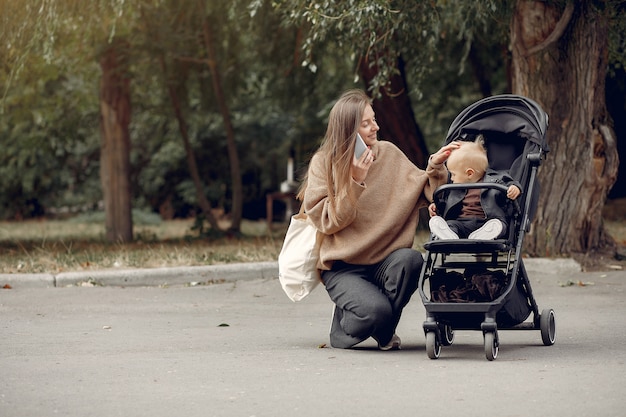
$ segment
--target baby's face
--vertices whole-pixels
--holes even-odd
[[[450,174],[451,179],[452,183],[467,183],[474,182],[471,176],[466,173],[466,167],[464,167],[460,158],[456,158],[452,159],[449,159],[447,163],[447,167]]]

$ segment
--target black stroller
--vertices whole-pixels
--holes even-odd
[[[540,330],[543,343],[547,346],[554,344],[556,335],[554,310],[550,309],[539,312],[521,256],[524,234],[528,232],[536,209],[539,192],[537,171],[548,149],[545,136],[548,125],[548,116],[537,103],[525,97],[514,95],[497,95],[480,100],[468,107],[455,118],[446,136],[446,144],[456,140],[473,141],[479,133],[483,135],[490,168],[497,170],[505,170],[523,186],[523,192],[515,201],[508,200],[505,207],[509,220],[508,235],[504,238],[493,240],[448,239],[439,241],[432,238],[425,244],[426,258],[420,277],[418,287],[426,312],[426,320],[423,325],[426,338],[426,348],[429,358],[438,359],[442,347],[452,345],[455,330],[482,330],[484,338],[484,349],[487,360],[495,360],[499,351],[498,329]],[[445,194],[455,189],[488,188],[490,192],[506,194],[506,186],[493,183],[447,184],[440,187],[434,193],[435,204],[445,204]],[[533,312],[533,322],[525,321]]]

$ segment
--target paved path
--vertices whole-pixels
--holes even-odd
[[[322,287],[301,303],[291,303],[283,293],[276,278],[248,272],[248,277],[211,285],[56,287],[14,285],[14,289],[0,290],[0,417],[77,416],[171,417],[244,416],[436,416],[626,416],[626,271],[581,273],[570,265],[538,260],[526,263],[540,308],[554,308],[557,316],[557,343],[551,347],[542,346],[539,331],[502,331],[499,357],[491,363],[485,360],[480,332],[457,332],[454,346],[444,347],[439,360],[427,359],[422,328],[424,310],[417,295],[406,309],[398,330],[403,342],[403,351],[379,352],[371,340],[352,350],[325,348],[332,306]],[[568,282],[588,284],[565,286]]]

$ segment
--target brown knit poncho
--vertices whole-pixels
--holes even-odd
[[[356,197],[356,204],[351,203],[349,198],[336,198],[332,207],[328,198],[328,186],[324,170],[323,155],[319,154],[314,155],[309,166],[307,187],[303,202],[305,210],[313,224],[325,235],[320,250],[320,262],[317,267],[325,271],[331,268],[333,261],[338,260],[357,265],[370,265],[381,261],[397,248],[412,248],[418,220],[418,209],[428,205],[434,190],[447,181],[447,171],[443,164],[434,167],[430,162],[425,172],[417,167],[392,142],[380,141],[372,148],[377,157],[368,173],[364,186],[352,181],[351,186]],[[336,215],[337,221],[333,222],[329,215],[333,211]]]

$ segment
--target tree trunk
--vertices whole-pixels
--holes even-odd
[[[117,41],[108,47],[100,59],[100,64],[102,72],[100,87],[101,134],[102,138],[100,166],[100,175],[103,192],[105,219],[106,239],[110,242],[128,242],[133,240],[130,182],[130,142],[129,127],[131,111],[130,98],[130,81],[126,74],[126,55],[128,51],[127,42]]]
[[[212,228],[217,231],[221,230],[217,220],[213,214],[211,205],[205,195],[202,181],[198,169],[195,155],[189,139],[187,126],[175,86],[172,82],[167,82],[167,87],[178,124],[186,155],[189,169],[196,192],[197,199],[202,212]],[[167,76],[167,72],[164,57],[160,58],[162,68],[165,76]]]
[[[517,2],[511,28],[512,62],[512,92],[535,99],[549,115],[550,125],[547,135],[550,152],[539,170],[541,189],[539,204],[532,233],[527,235],[526,248],[531,255],[548,256],[591,254],[598,252],[615,252],[615,243],[604,229],[601,212],[609,192],[616,179],[618,162],[615,137],[605,103],[605,81],[607,62],[607,17],[589,1],[568,2],[563,11],[549,2],[521,0]]]
[[[207,50],[208,58],[207,63],[211,72],[214,93],[221,113],[226,133],[232,185],[232,199],[231,222],[230,231],[237,233],[240,231],[243,208],[243,198],[241,173],[234,131],[232,124],[229,110],[222,87],[221,78],[217,63],[214,42],[208,20],[205,18],[203,21],[203,31],[205,46]]]
[[[429,155],[423,135],[415,119],[408,93],[409,91],[406,81],[403,59],[398,59],[399,74],[393,76],[390,82],[390,87],[382,92],[382,97],[373,100],[373,108],[380,126],[379,136],[396,144],[414,164],[425,169]],[[363,57],[359,64],[359,73],[367,87],[378,72],[378,67],[370,65],[367,59]]]

